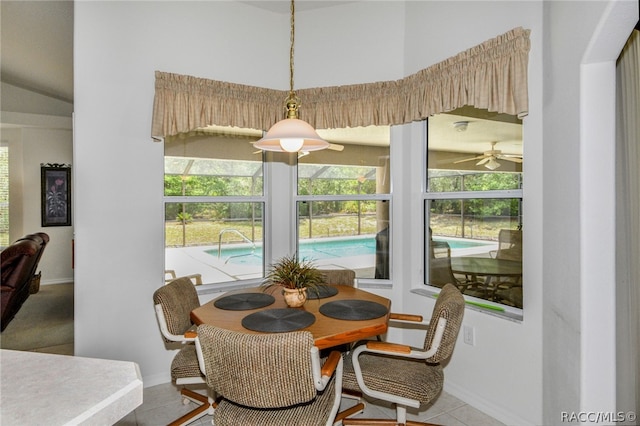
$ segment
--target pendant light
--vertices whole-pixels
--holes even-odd
[[[329,147],[329,143],[321,138],[316,132],[313,127],[304,121],[298,118],[298,109],[300,105],[300,100],[296,95],[294,89],[294,53],[295,31],[295,15],[294,0],[291,0],[291,5],[290,9],[291,13],[290,52],[290,89],[289,94],[285,102],[287,113],[285,119],[281,120],[273,125],[262,139],[253,144],[255,147],[265,151],[286,152],[305,152],[321,150]]]

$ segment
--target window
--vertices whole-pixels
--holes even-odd
[[[426,188],[425,195],[425,285],[439,287],[448,282],[454,283],[474,303],[497,310],[520,310],[522,306],[522,224],[522,190],[523,178],[522,133],[521,122],[515,117],[465,107],[446,114],[440,114],[428,119]]]
[[[263,239],[263,222],[265,205],[262,155],[255,150],[251,143],[261,138],[261,132],[246,129],[212,128],[166,139],[165,146],[164,184],[165,215],[165,269],[168,273],[167,277],[200,274],[203,284],[219,283],[262,278],[264,273]]]
[[[356,270],[357,279],[390,279],[390,204],[391,200],[389,126],[371,126],[366,128],[319,131],[322,137],[333,143],[330,149],[301,155],[298,161],[297,185],[298,245],[299,257],[313,261],[317,266],[327,269],[343,268]]]

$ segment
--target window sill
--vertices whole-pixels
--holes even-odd
[[[472,310],[500,318],[520,323],[523,319],[523,313],[521,309],[511,307],[468,296],[465,296],[466,306],[467,309]],[[410,290],[411,293],[430,298],[436,298],[439,293],[440,292],[426,288],[415,288]],[[491,306],[496,308],[494,309],[481,306],[479,305]]]
[[[199,296],[220,293],[247,288],[254,288],[260,286],[261,282],[259,281],[251,282],[243,281],[242,283],[236,282],[217,284],[205,284],[196,286],[197,293]]]

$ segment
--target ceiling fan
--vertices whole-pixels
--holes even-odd
[[[502,165],[497,161],[499,159],[519,163],[523,163],[522,155],[510,154],[503,154],[501,150],[496,150],[495,146],[498,142],[491,142],[491,150],[485,152],[481,155],[469,158],[454,161],[454,165],[455,164],[468,161],[479,160],[475,165],[482,165],[491,170],[495,170]]]

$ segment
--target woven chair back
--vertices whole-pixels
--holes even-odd
[[[182,277],[171,281],[154,292],[153,299],[155,305],[161,304],[167,325],[168,331],[173,334],[180,335],[192,327],[190,316],[191,311],[200,306],[197,292],[191,280],[187,277]],[[170,341],[163,337],[166,342]]]
[[[431,345],[439,317],[447,320],[443,336],[438,351],[430,358],[426,361],[430,363],[439,363],[450,357],[453,351],[462,322],[464,314],[465,304],[464,299],[460,291],[453,284],[446,284],[442,289],[435,303],[427,335],[425,339],[425,350],[429,349]]]
[[[329,270],[320,270],[325,279],[326,284],[354,286],[354,281],[356,277],[355,271],[347,269],[333,269]]]
[[[313,381],[311,361],[311,349],[314,345],[312,334],[304,331],[267,334],[248,334],[226,330],[210,325],[199,325],[198,330],[198,337],[200,341],[206,371],[214,371],[215,374],[206,374],[207,385],[219,395],[237,404],[255,408],[280,408],[308,402],[315,398],[317,394]]]

